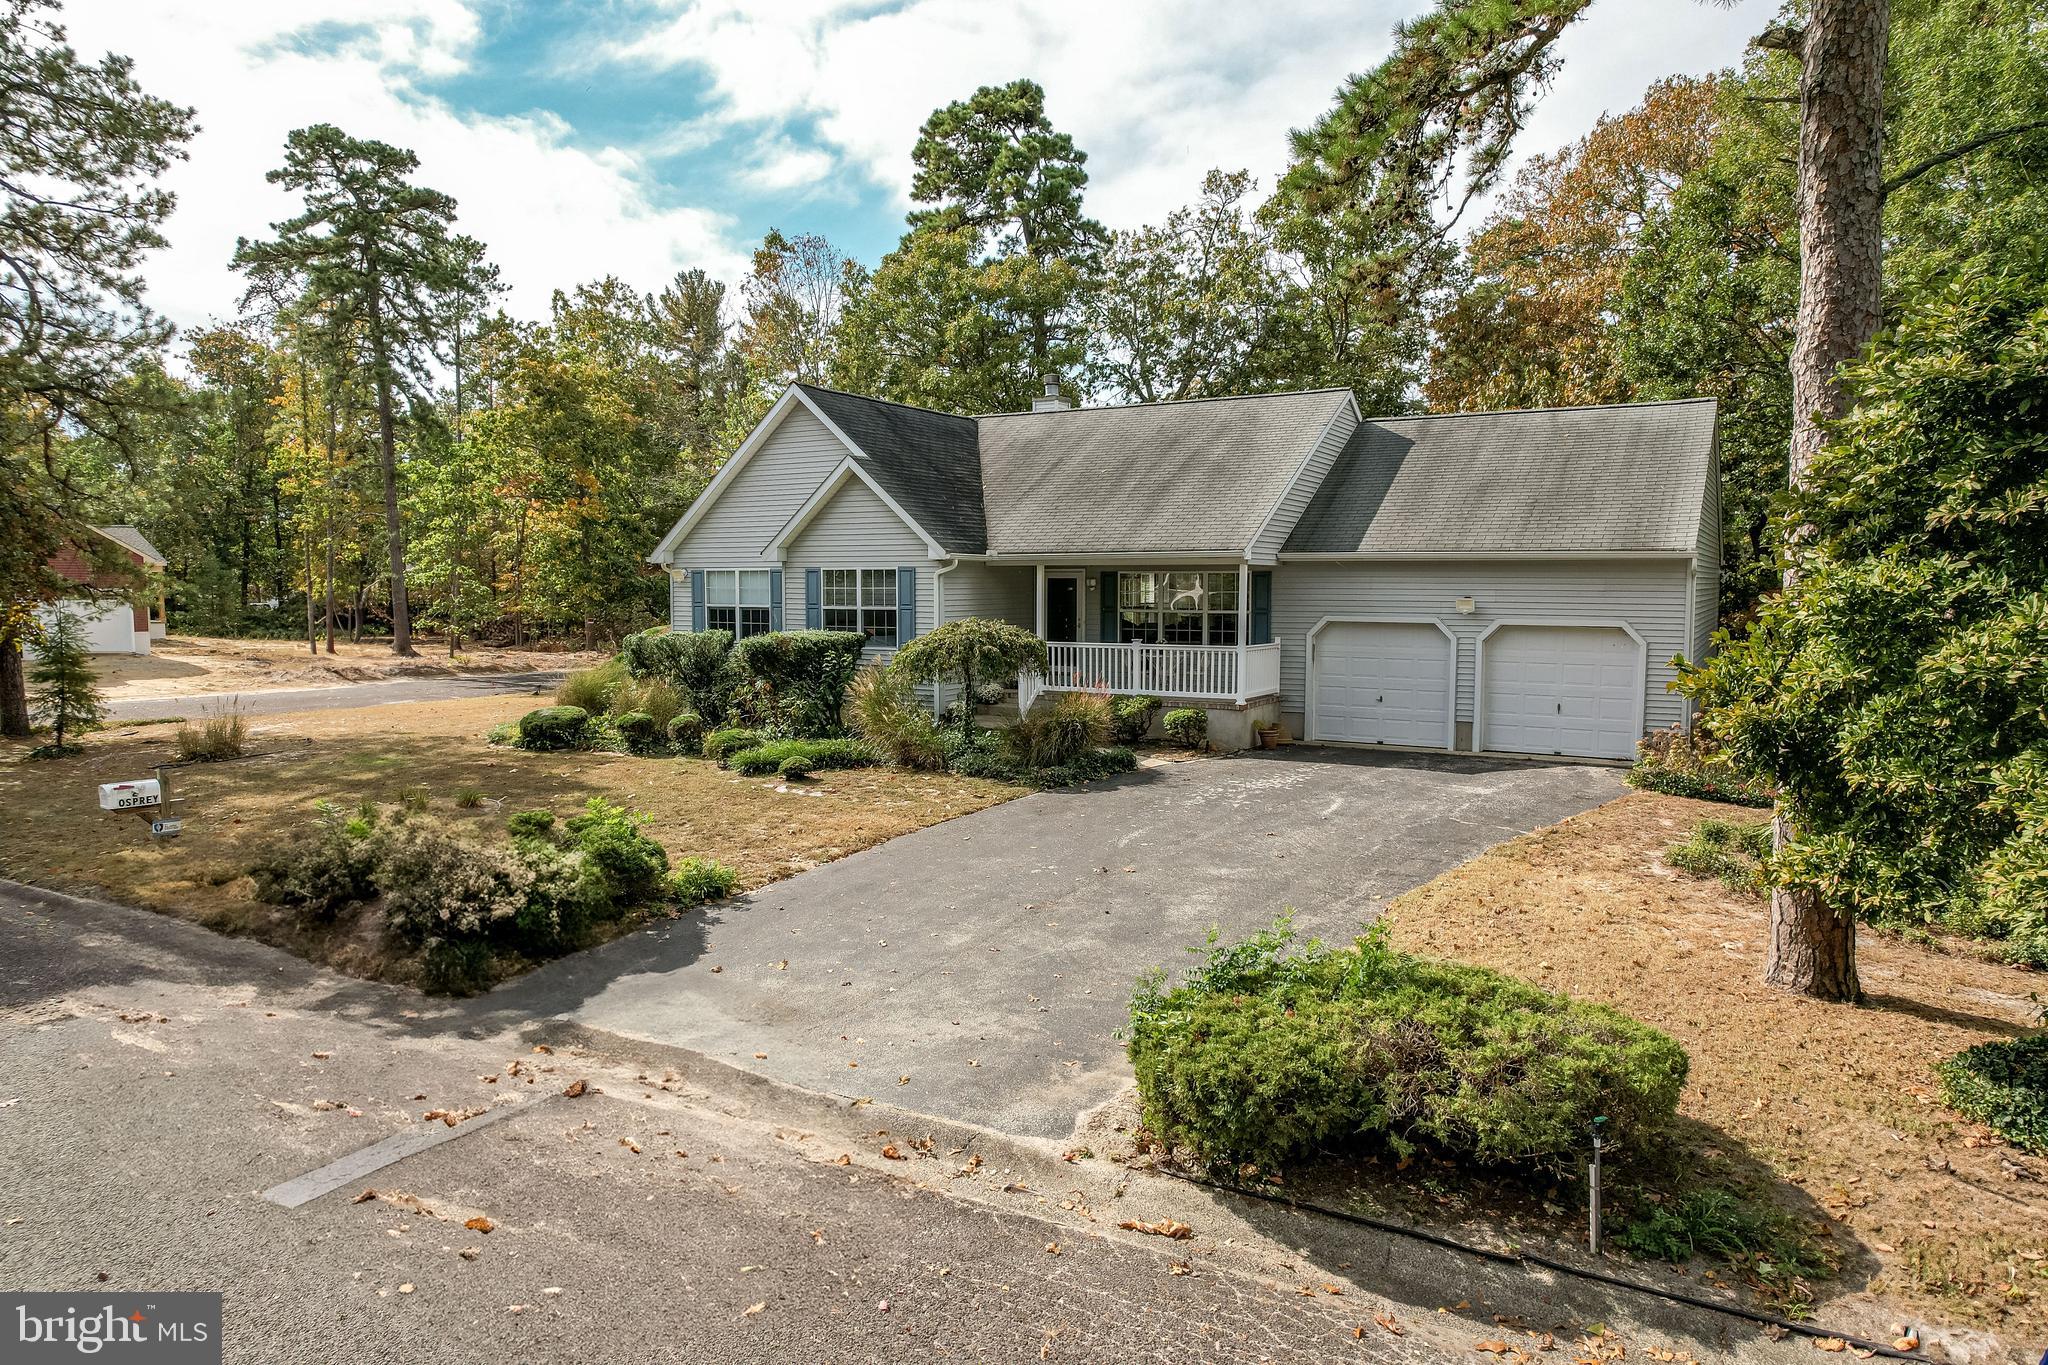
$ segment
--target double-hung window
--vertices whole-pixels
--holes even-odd
[[[1119,603],[1119,638],[1123,642],[1234,646],[1238,638],[1238,575],[1234,572],[1189,572],[1119,573],[1116,580]]]
[[[865,633],[870,647],[894,648],[898,640],[896,569],[825,569],[821,571],[822,628],[829,630]]]
[[[772,578],[769,570],[706,570],[705,578],[706,629],[730,632],[737,639],[770,632],[772,628]]]

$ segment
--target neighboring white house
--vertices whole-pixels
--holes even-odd
[[[86,555],[67,545],[50,562],[50,569],[75,584],[108,589],[106,596],[66,598],[37,610],[40,618],[48,623],[60,610],[74,617],[82,626],[89,651],[95,654],[149,654],[152,640],[164,637],[165,625],[162,597],[154,592],[137,592],[132,581],[106,573]],[[88,528],[115,546],[129,562],[148,573],[161,573],[167,562],[140,531],[131,526],[115,525]]]
[[[1347,389],[1099,408],[1071,408],[1050,384],[1032,412],[962,418],[801,384],[790,387],[649,558],[671,572],[671,625],[748,633],[801,626],[863,630],[875,658],[940,622],[972,616],[1006,618],[1051,642],[1049,676],[1020,680],[1023,703],[1043,689],[1144,693],[1207,708],[1219,747],[1248,743],[1253,722],[1274,719],[1306,741],[1462,751],[1626,759],[1647,729],[1691,722],[1688,704],[1669,690],[1675,656],[1703,657],[1716,614],[1720,557],[1716,404],[1709,400],[1363,420]]]

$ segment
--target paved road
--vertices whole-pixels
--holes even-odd
[[[409,678],[305,688],[270,689],[121,700],[107,706],[111,721],[164,717],[197,718],[230,706],[250,715],[375,706],[403,702],[442,700],[503,694],[551,692],[564,675],[559,672]]]
[[[1133,979],[1154,964],[1179,964],[1212,926],[1239,937],[1293,907],[1298,930],[1342,942],[1355,935],[1389,899],[1500,841],[1592,807],[1624,791],[1613,769],[1571,765],[1293,749],[1163,766],[1089,789],[1038,794],[908,835],[679,921],[549,965],[487,998],[502,1019],[556,1015],[619,1035],[693,1049],[807,1088],[853,1097],[868,1095],[1021,1135],[1058,1138],[1128,1082],[1118,1037]]]
[[[1498,1332],[1489,1313],[1528,1310],[1529,1281],[1493,1286],[1477,1262],[1433,1285],[1462,1315],[1387,1303],[1369,1288],[1387,1253],[1327,1239],[1350,1230],[1291,1227],[1263,1235],[1196,1190],[1151,1178],[1171,1205],[1107,1162],[1077,1165],[876,1107],[848,1110],[755,1081],[725,1085],[717,1068],[652,1074],[482,1031],[464,1008],[321,973],[276,951],[151,914],[22,894],[0,884],[0,1287],[45,1290],[225,1290],[226,1359],[239,1362],[656,1361],[1203,1360],[1436,1362],[1470,1358],[1469,1342]],[[259,1193],[390,1136],[445,1131],[424,1110],[509,1105],[512,1113],[289,1209]],[[1200,1225],[1195,1242],[1170,1242],[1115,1230],[1116,1220],[1173,1215]],[[1410,1334],[1395,1340],[1372,1323],[1374,1312],[1396,1312]],[[1294,1292],[1305,1279],[1344,1287],[1342,1297]],[[580,1099],[559,1093],[572,1076],[598,1087]],[[908,1160],[883,1159],[886,1142],[903,1143]]]

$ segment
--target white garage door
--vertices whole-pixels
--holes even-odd
[[[1452,642],[1432,624],[1331,624],[1315,635],[1313,739],[1441,748],[1448,747]]]
[[[1634,639],[1618,629],[1592,627],[1504,626],[1487,637],[1481,646],[1483,747],[1491,751],[1627,759],[1634,755],[1645,685],[1641,650]]]

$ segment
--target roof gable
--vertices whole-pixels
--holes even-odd
[[[1669,402],[1379,419],[1359,425],[1281,550],[1283,554],[1693,554],[1697,549],[1701,511],[1713,469],[1717,407],[1711,398]]]
[[[798,384],[801,391],[823,418],[852,443],[863,472],[884,496],[917,529],[952,553],[979,554],[987,550],[982,479],[975,420],[855,395],[810,384]]]

